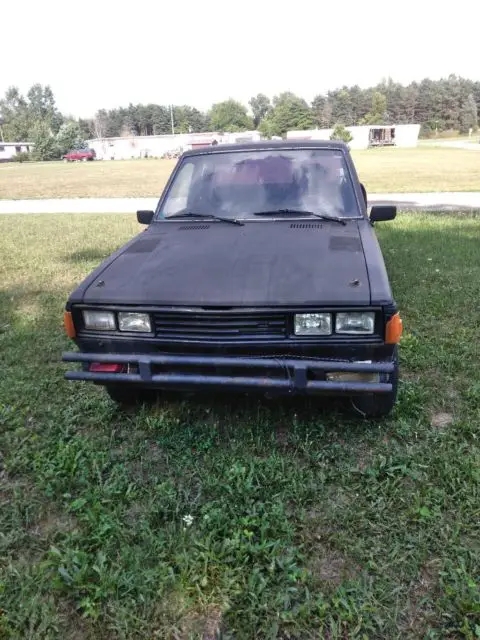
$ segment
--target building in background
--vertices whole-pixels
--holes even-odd
[[[405,147],[416,147],[418,143],[418,139],[420,130],[420,125],[416,124],[403,124],[401,125],[373,125],[355,126],[345,127],[351,133],[353,140],[349,143],[349,147],[353,149],[366,149],[370,147],[386,146]],[[335,129],[320,129],[301,131],[291,131],[287,132],[287,139],[324,140],[329,139]]]
[[[0,162],[6,162],[14,160],[15,156],[20,153],[27,153],[33,150],[34,144],[27,142],[0,142]]]
[[[178,153],[188,150],[218,144],[247,142],[260,140],[262,135],[257,131],[225,133],[215,132],[158,135],[150,136],[136,136],[93,139],[86,141],[86,146],[95,150],[97,159],[110,160],[120,160],[151,157],[162,157],[166,155]]]

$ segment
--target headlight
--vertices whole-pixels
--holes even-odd
[[[372,312],[342,312],[336,314],[336,321],[335,332],[341,334],[373,334],[375,322],[375,314]]]
[[[115,317],[113,312],[97,310],[83,310],[83,316],[84,324],[86,329],[107,331],[116,329]]]
[[[307,313],[305,314],[295,314],[294,331],[296,335],[330,335],[332,331],[331,313]]]
[[[151,324],[149,315],[144,313],[124,312],[119,312],[118,317],[119,327],[120,331],[131,332],[151,332]]]

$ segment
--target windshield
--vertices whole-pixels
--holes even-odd
[[[270,150],[215,153],[186,157],[175,176],[158,215],[164,219],[182,213],[213,214],[235,219],[258,218],[258,213],[289,209],[341,217],[357,217],[361,214],[355,199],[353,187],[343,153],[333,149],[276,149]]]

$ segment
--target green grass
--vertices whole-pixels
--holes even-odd
[[[101,161],[86,163],[29,163],[25,164],[11,163],[0,164],[0,199],[80,197],[158,197],[176,161],[151,159],[125,161]],[[413,149],[402,149],[386,148],[352,152],[360,177],[370,193],[381,192],[477,191],[480,187],[480,155],[469,150],[421,146]]]
[[[480,372],[479,368],[480,218],[470,215],[414,214],[401,214],[395,222],[377,226],[393,288],[406,325],[401,347],[400,399],[392,417],[378,424],[357,419],[343,403],[287,400],[271,402],[236,397],[183,399],[173,396],[132,413],[121,413],[98,387],[63,381],[62,350],[72,348],[61,327],[62,308],[69,291],[105,256],[141,228],[128,216],[58,216],[0,217],[0,638],[215,638],[220,629],[223,639],[282,638],[463,638],[471,640],[480,636],[480,482]]]

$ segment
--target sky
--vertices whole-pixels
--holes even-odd
[[[311,101],[315,95],[345,85],[370,86],[387,77],[404,84],[427,77],[438,79],[452,73],[476,80],[480,79],[478,48],[480,4],[477,0],[457,0],[443,9],[438,1],[338,0],[334,2],[298,0],[245,0],[236,3],[217,0],[135,0],[131,2],[124,0],[2,0],[0,14],[2,23],[0,81],[0,96],[13,84],[25,92],[35,82],[51,85],[60,111],[76,117],[90,117],[98,109],[125,106],[129,103],[186,104],[205,110],[213,103],[232,97],[246,104],[252,95],[262,92],[271,97],[285,90],[292,91]]]

